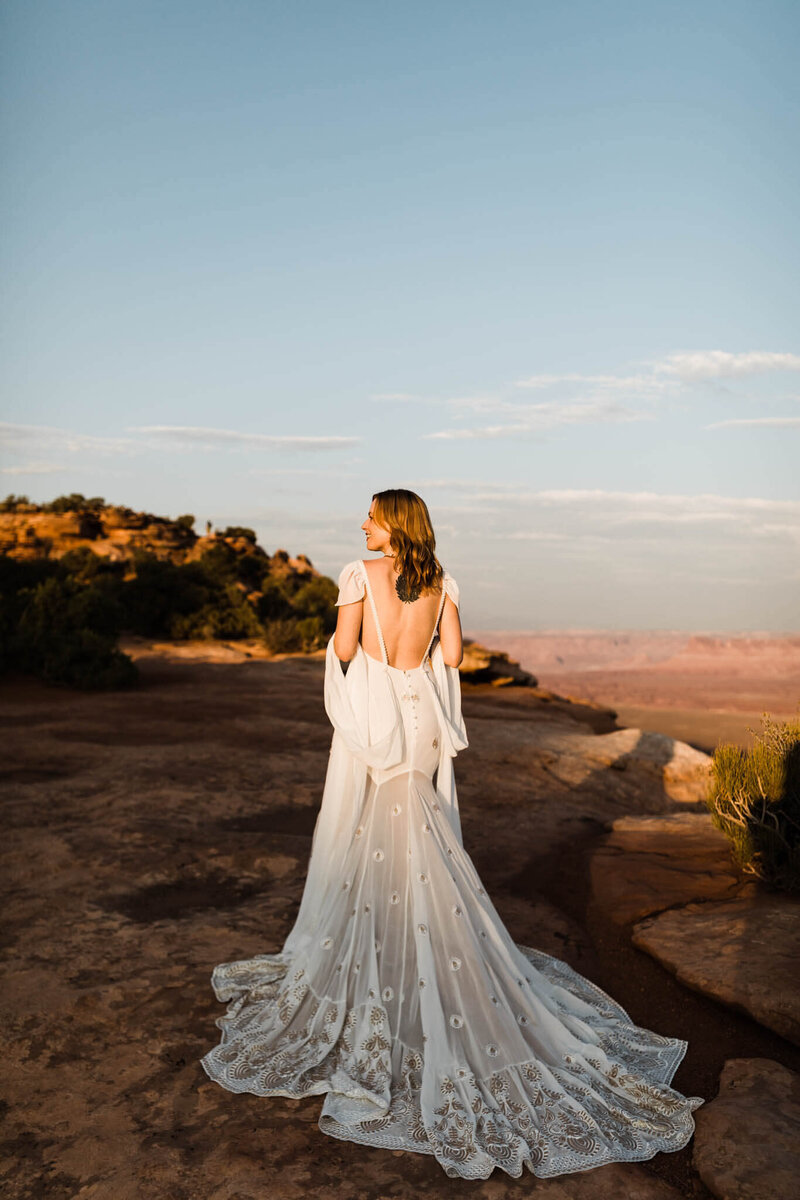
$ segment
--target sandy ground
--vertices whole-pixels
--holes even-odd
[[[2,757],[4,902],[2,1016],[6,1110],[0,1177],[8,1200],[301,1200],[368,1200],[465,1196],[465,1184],[448,1178],[432,1158],[336,1142],[316,1127],[321,1101],[231,1095],[206,1077],[198,1059],[220,1039],[214,1020],[224,1011],[209,987],[214,964],[279,949],[293,924],[303,886],[332,734],[322,701],[323,661],[291,656],[279,661],[183,661],[141,654],[142,686],[128,693],[82,694],[11,679],[0,684],[0,719],[6,732]],[[674,806],[652,775],[602,752],[606,734],[525,690],[464,688],[464,711],[471,744],[455,764],[465,845],[515,940],[563,958],[615,997],[638,1024],[690,1042],[673,1084],[686,1094],[713,1098],[723,1063],[729,1057],[766,1057],[800,1069],[800,1051],[751,1020],[684,988],[649,956],[632,948],[627,933],[599,917],[589,894],[589,859],[617,815],[670,811]],[[468,1189],[479,1200],[531,1194],[591,1198],[630,1193],[637,1181],[666,1181],[684,1197],[708,1197],[691,1165],[691,1144],[677,1153],[570,1177],[558,1194],[527,1174],[517,1181],[500,1172]],[[573,741],[583,749],[571,755],[562,748]]]

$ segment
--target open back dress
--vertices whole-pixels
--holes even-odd
[[[325,704],[335,732],[299,912],[281,951],[217,965],[211,974],[214,994],[229,1007],[216,1021],[223,1039],[200,1060],[208,1076],[230,1091],[289,1097],[325,1095],[318,1123],[324,1133],[351,1142],[434,1155],[448,1176],[485,1180],[496,1167],[517,1178],[525,1169],[542,1178],[583,1171],[616,1161],[638,1161],[685,1146],[694,1132],[693,1111],[705,1100],[681,1095],[669,1085],[688,1043],[634,1025],[627,1013],[603,991],[558,958],[513,942],[463,845],[452,763],[466,743],[458,669],[445,666],[437,633],[446,594],[459,605],[458,585],[446,571],[435,625],[421,664],[408,670],[390,665],[369,576],[362,560],[354,560],[340,572],[337,605],[364,600],[370,604],[383,657],[368,656],[360,643],[346,673],[328,641],[325,670]]]

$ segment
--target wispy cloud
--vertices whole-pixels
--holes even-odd
[[[442,404],[443,400],[437,397],[423,396],[411,393],[399,392],[388,392],[384,393],[375,393],[370,395],[369,399],[376,402],[438,404]]]
[[[129,453],[140,448],[134,439],[121,437],[108,437],[74,432],[57,427],[29,425],[0,422],[0,446],[11,451],[26,451],[30,448],[40,448],[45,445],[57,444],[60,450],[71,454],[88,451],[106,453]]]
[[[741,377],[776,371],[800,371],[800,354],[757,351],[735,353],[719,350],[675,353],[652,364],[655,372],[676,377],[684,381],[691,381]]]
[[[728,419],[706,425],[704,429],[717,429],[731,427],[800,427],[800,417],[777,417],[749,418],[742,418]]]
[[[519,388],[542,389],[558,387],[564,384],[578,384],[582,392],[588,392],[594,397],[614,395],[637,395],[648,398],[657,398],[672,389],[674,385],[671,381],[657,378],[654,374],[638,374],[630,375],[565,373],[567,374],[540,374],[516,381],[515,386]]]
[[[478,407],[478,411],[493,411],[513,418],[504,424],[463,428],[456,427],[421,435],[427,439],[442,439],[451,440],[504,438],[512,435],[523,436],[542,432],[562,426],[627,422],[653,419],[652,414],[641,412],[610,401],[591,401],[568,404],[549,402],[533,405],[517,405],[501,401]]]
[[[129,432],[141,433],[171,444],[214,449],[226,446],[239,448],[259,446],[301,450],[327,450],[355,446],[363,440],[358,437],[321,435],[273,435],[203,427],[155,425],[151,426],[129,427]]]
[[[800,501],[753,497],[732,497],[709,493],[682,494],[641,491],[626,492],[600,489],[551,489],[535,490],[512,484],[477,481],[470,488],[471,511],[485,516],[484,534],[496,540],[589,544],[641,538],[645,544],[702,535],[704,530],[741,542],[742,548],[755,537],[800,540]],[[463,489],[459,481],[429,480],[423,485],[427,490],[437,489],[459,495]],[[459,511],[458,506],[436,503],[437,512]]]
[[[87,454],[135,455],[147,451],[180,450],[184,451],[259,448],[296,451],[327,451],[353,447],[362,443],[361,437],[316,435],[274,435],[190,426],[151,426],[129,427],[125,431],[129,436],[101,436],[75,432],[58,427],[0,423],[0,446],[13,453],[28,453],[47,447],[57,447],[59,454]],[[6,473],[14,472],[19,466],[6,467]]]
[[[512,388],[554,392],[554,398],[538,404],[524,405],[508,397],[508,384],[498,388],[494,394],[441,397],[425,397],[402,393],[382,393],[372,399],[411,401],[440,406],[452,412],[454,420],[451,426],[420,435],[424,438],[453,441],[529,437],[560,427],[657,419],[665,405],[679,404],[684,409],[697,402],[697,385],[704,385],[705,392],[736,397],[737,393],[721,382],[775,372],[800,371],[800,355],[786,352],[754,351],[739,353],[717,350],[678,352],[640,364],[644,369],[614,373],[540,373],[514,381]],[[796,423],[790,418],[749,419],[750,425],[787,425]],[[466,424],[469,414],[492,415],[496,420],[483,425]],[[732,419],[704,426],[718,428],[748,419]]]
[[[63,464],[37,463],[30,463],[28,464],[9,466],[0,468],[0,473],[13,476],[22,475],[41,475],[59,473],[67,469]]]
[[[690,514],[699,507],[707,511],[724,511],[733,514],[745,512],[772,513],[794,513],[800,518],[800,501],[775,500],[761,497],[732,497],[709,493],[685,494],[646,492],[648,491],[626,492],[601,489],[549,489],[536,491],[518,490],[505,491],[505,495],[516,500],[538,501],[545,505],[573,505],[588,507],[601,503],[607,506],[617,506],[623,510],[630,510],[635,518],[647,506],[653,511]]]

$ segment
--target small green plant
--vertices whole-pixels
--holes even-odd
[[[800,717],[786,722],[775,721],[765,712],[761,717],[762,731],[749,730],[754,736],[754,745],[748,750],[728,743],[717,746],[712,758],[712,781],[706,800],[714,825],[725,833],[731,843],[733,858],[742,871],[755,876],[775,889],[800,892]]]

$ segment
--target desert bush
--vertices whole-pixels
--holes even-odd
[[[86,498],[82,493],[73,493],[58,497],[51,502],[38,506],[41,511],[53,513],[76,512],[96,512],[105,507],[105,500],[101,497]]]
[[[0,511],[5,512],[12,512],[16,511],[17,506],[26,506],[31,503],[27,495],[17,495],[12,493],[7,495],[5,499],[0,504]]]
[[[126,563],[112,561],[96,553],[88,546],[80,546],[68,551],[57,560],[59,565],[59,574],[65,573],[84,582],[101,583],[121,582],[126,572]]]
[[[31,672],[48,683],[65,684],[83,689],[106,689],[130,686],[138,677],[138,670],[130,658],[119,650],[116,644],[122,617],[121,607],[113,597],[96,588],[66,576],[48,578],[26,593],[27,600],[14,632],[14,665]]]
[[[257,540],[256,534],[254,530],[248,527],[234,526],[228,526],[221,535],[222,537],[233,538],[242,538],[256,544]]]
[[[216,542],[206,550],[196,562],[201,568],[208,581],[221,586],[238,580],[238,556],[234,548],[221,540]]]
[[[261,594],[257,600],[256,609],[259,619],[265,626],[271,622],[278,620],[291,618],[295,611],[290,597],[282,581],[265,576],[260,583]]]
[[[228,585],[223,589],[216,592],[212,600],[196,611],[185,615],[173,617],[170,622],[169,636],[175,639],[239,639],[262,635],[262,628],[253,607],[236,585]]]
[[[270,620],[264,625],[263,640],[268,649],[274,653],[289,653],[303,651],[303,638],[296,619],[289,618]]]
[[[124,584],[120,597],[124,612],[123,627],[131,632],[147,637],[171,637],[174,622],[198,612],[211,603],[216,587],[200,563],[178,565],[157,558],[148,552],[140,551],[134,557],[136,576]]]
[[[240,555],[237,562],[236,577],[238,582],[242,584],[250,591],[255,591],[259,589],[264,575],[266,555],[260,549],[256,552]]]
[[[783,722],[773,720],[765,712],[760,733],[754,730],[754,744],[748,751],[730,743],[719,745],[712,756],[712,781],[706,800],[714,825],[725,833],[731,842],[733,858],[742,871],[755,876],[776,889],[791,891],[800,891],[800,719]]]
[[[292,596],[292,604],[297,612],[306,617],[319,617],[323,631],[330,635],[335,630],[337,615],[335,604],[338,593],[337,584],[328,577],[320,576],[306,581]]]
[[[297,626],[302,642],[302,648],[306,651],[311,651],[321,648],[326,642],[326,630],[323,618],[318,615],[298,619]]]
[[[21,666],[18,639],[19,623],[33,591],[42,582],[60,574],[60,566],[56,561],[40,559],[18,561],[6,555],[0,555],[0,672],[4,672]]]

